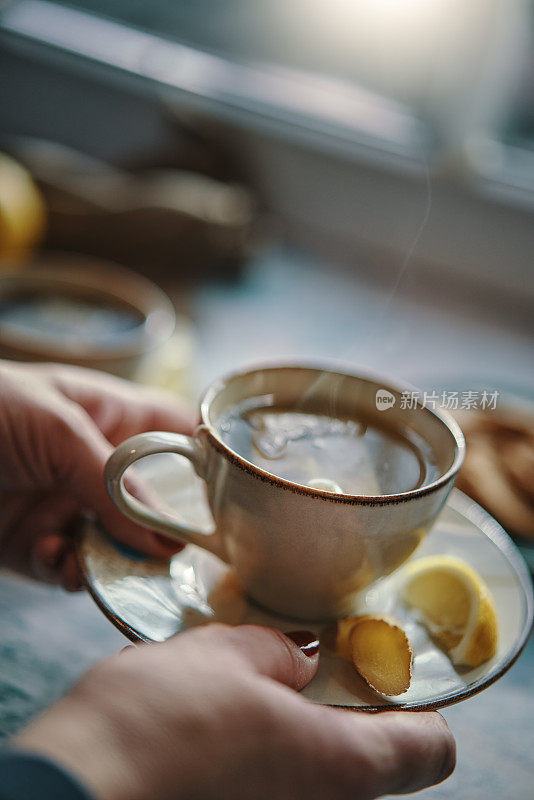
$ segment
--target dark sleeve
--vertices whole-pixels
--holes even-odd
[[[94,800],[93,796],[74,776],[51,760],[43,756],[21,750],[8,749],[0,751],[0,800]]]

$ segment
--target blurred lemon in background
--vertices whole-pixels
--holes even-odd
[[[44,233],[46,225],[46,211],[43,199],[29,172],[14,160],[0,152],[0,268],[10,268],[22,266],[27,258],[39,243]]]

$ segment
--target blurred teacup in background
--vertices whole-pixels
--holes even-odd
[[[233,277],[248,249],[254,213],[252,200],[246,188],[180,168],[124,170],[56,143],[16,136],[6,144],[16,158],[0,153],[0,357],[29,361],[51,361],[90,367],[186,395],[191,393],[194,337],[191,322],[177,311],[163,289],[146,276],[156,275],[160,283],[170,286],[173,299],[182,308],[184,286],[212,271]]]
[[[0,357],[25,361],[52,361],[99,369],[123,377],[185,391],[188,386],[187,372],[191,361],[191,336],[187,323],[177,320],[173,306],[166,294],[148,279],[116,264],[64,254],[41,259],[21,270],[0,273]],[[172,347],[174,359],[172,381],[164,366],[167,350]]]

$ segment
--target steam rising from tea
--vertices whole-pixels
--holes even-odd
[[[431,447],[412,431],[393,431],[362,419],[353,419],[306,411],[285,409],[265,404],[265,397],[251,398],[234,407],[220,418],[217,428],[222,441],[234,451],[263,470],[299,484],[338,493],[377,496],[405,492],[437,479],[439,474]]]

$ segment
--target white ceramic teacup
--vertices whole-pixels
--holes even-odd
[[[142,433],[125,441],[114,452],[106,465],[105,480],[110,496],[125,515],[140,524],[185,543],[192,543],[211,551],[233,566],[250,596],[264,606],[288,616],[318,620],[338,617],[350,612],[357,592],[395,569],[410,556],[430,528],[448,496],[464,456],[464,439],[458,426],[450,416],[419,405],[409,409],[400,401],[406,388],[374,378],[309,367],[283,365],[240,372],[212,383],[200,404],[201,423],[193,437],[163,432]],[[355,418],[361,416],[382,426],[409,429],[423,438],[435,452],[440,478],[397,495],[361,496],[334,493],[297,484],[260,469],[223,443],[216,427],[219,417],[247,398],[273,394],[274,404],[288,409],[312,391],[317,400],[336,398],[336,405]],[[147,507],[125,490],[123,478],[126,469],[141,458],[158,453],[175,453],[188,458],[205,483],[214,525],[210,533],[186,527],[165,514]],[[387,411],[377,407],[377,391],[381,397],[391,394]]]

